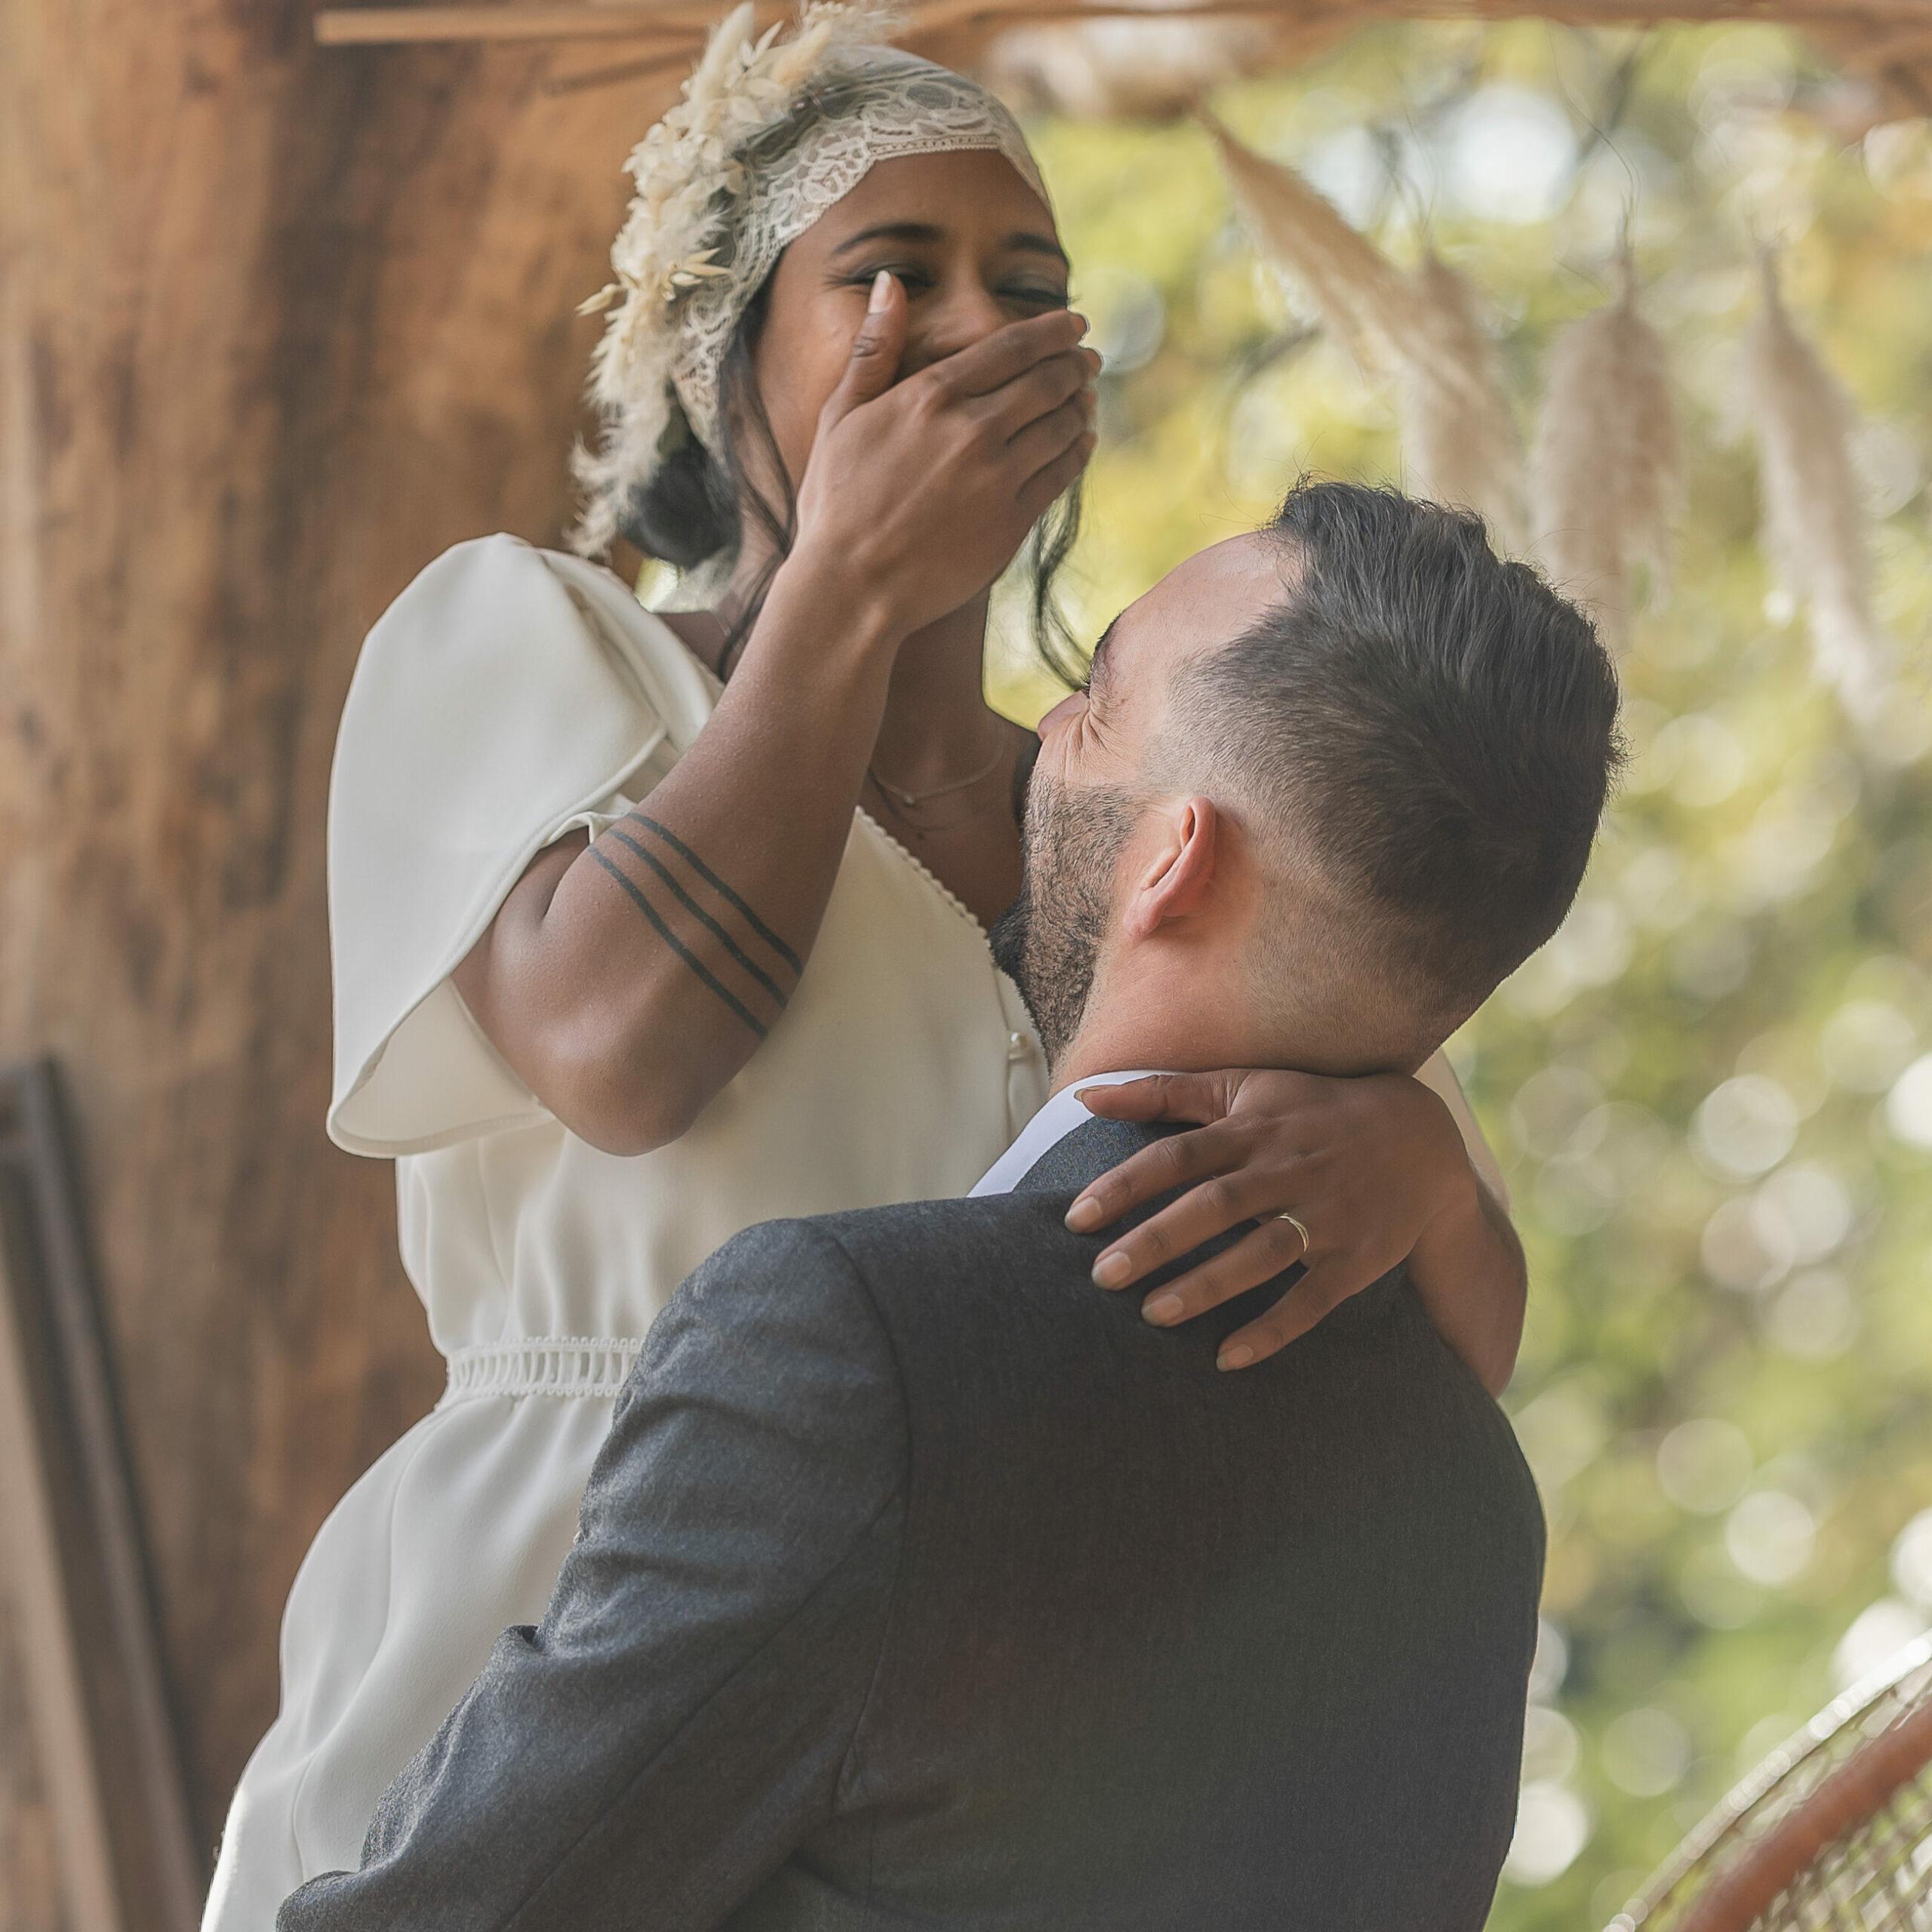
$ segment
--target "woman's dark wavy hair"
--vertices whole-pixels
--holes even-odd
[[[796,502],[754,374],[753,356],[768,312],[773,277],[769,276],[749,304],[729,345],[720,374],[718,414],[724,448],[712,453],[691,434],[665,459],[650,481],[634,488],[620,527],[623,534],[645,553],[682,570],[691,569],[738,544],[742,534],[753,528],[769,542],[772,557],[726,640],[719,669],[728,675],[754,624],[779,565],[789,552],[796,535]],[[1072,689],[1084,681],[1086,665],[1054,595],[1054,581],[1075,545],[1080,524],[1081,485],[1076,481],[1034,526],[1026,549],[1032,629],[1036,652],[1050,672]],[[758,467],[782,480],[782,501],[775,503],[756,481],[731,426],[739,423],[762,460]]]

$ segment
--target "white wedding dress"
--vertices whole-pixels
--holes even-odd
[[[857,815],[820,932],[795,996],[755,1056],[678,1142],[639,1158],[607,1156],[565,1131],[484,1039],[448,979],[535,853],[574,826],[601,829],[643,798],[705,723],[719,687],[666,627],[605,570],[500,535],[458,546],[427,568],[375,626],[346,701],[332,784],[329,861],[337,1033],[331,1136],[352,1152],[396,1158],[402,1257],[450,1369],[444,1398],[353,1486],[321,1527],[294,1582],[281,1629],[281,1710],[243,1773],[225,1829],[205,1932],[269,1932],[281,1899],[318,1872],[355,1866],[378,1796],[460,1699],[504,1626],[539,1619],[574,1532],[580,1489],[645,1327],[681,1278],[729,1237],[758,1220],[965,1192],[1046,1097],[1045,1067],[1022,1005],[971,912],[866,816]]]
[[[269,1932],[285,1895],[321,1871],[353,1867],[380,1794],[457,1703],[505,1626],[539,1620],[575,1530],[580,1491],[646,1327],[682,1278],[730,1237],[758,1220],[966,1193],[1046,1099],[1046,1068],[1023,1008],[971,912],[866,816],[857,814],[821,930],[795,998],[755,1056],[677,1143],[638,1158],[605,1155],[563,1129],[509,1069],[477,1028],[448,979],[535,853],[574,826],[601,829],[647,795],[709,718],[719,685],[614,575],[500,535],[457,546],[425,569],[380,620],[366,643],[345,708],[331,790],[329,874],[337,1014],[331,1137],[349,1152],[396,1159],[401,1254],[449,1369],[443,1399],[354,1484],[323,1525],[294,1580],[281,1629],[281,1709],[245,1770],[228,1817],[203,1932]],[[1495,1171],[1444,1063],[1426,1075],[1449,1099],[1487,1172]]]

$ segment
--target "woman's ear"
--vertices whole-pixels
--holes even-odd
[[[1161,808],[1150,816],[1159,833],[1158,844],[1138,869],[1131,884],[1121,924],[1127,937],[1138,940],[1151,938],[1165,925],[1199,915],[1211,897],[1217,872],[1223,829],[1220,814],[1211,800],[1193,796]]]

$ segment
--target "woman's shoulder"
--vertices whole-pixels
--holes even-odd
[[[384,611],[370,635],[401,627],[435,632],[467,632],[481,615],[501,610],[521,621],[545,617],[571,629],[571,612],[601,628],[616,626],[625,642],[677,646],[677,638],[668,626],[645,608],[630,586],[606,566],[572,554],[541,546],[509,532],[497,532],[455,543],[423,566]]]
[[[540,585],[562,556],[509,532],[498,531],[458,541],[424,563],[389,605],[378,625],[401,611],[425,615],[438,601],[482,586],[516,591],[528,585]]]
[[[363,641],[344,719],[368,708],[438,707],[460,693],[463,709],[592,703],[605,710],[614,681],[664,725],[681,746],[697,734],[715,702],[715,682],[669,626],[644,606],[631,586],[604,565],[502,531],[457,543],[425,565],[377,620]]]
[[[543,546],[512,533],[500,531],[457,541],[423,565],[383,612],[377,628],[401,613],[417,619],[434,618],[451,601],[504,596],[514,601],[554,599],[559,592],[581,610],[589,599],[601,619],[618,616],[627,635],[676,645],[678,632],[641,601],[634,588],[606,565],[566,551]]]

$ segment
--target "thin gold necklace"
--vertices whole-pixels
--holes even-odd
[[[990,777],[1002,761],[1006,752],[1004,746],[996,749],[993,757],[985,766],[967,777],[918,793],[886,783],[869,762],[866,773],[888,800],[907,810],[932,801],[966,789]]]

